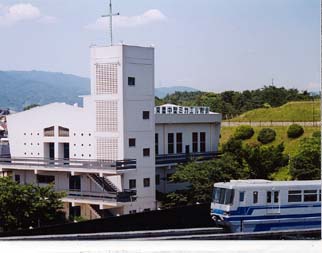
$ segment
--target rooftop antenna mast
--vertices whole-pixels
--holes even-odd
[[[112,22],[113,16],[117,16],[121,14],[119,13],[113,13],[112,8],[112,0],[110,0],[109,7],[109,14],[105,15],[102,15],[102,17],[109,17],[110,33],[110,44],[112,47],[113,43],[113,34],[112,27],[113,29]]]

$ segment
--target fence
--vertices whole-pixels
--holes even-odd
[[[288,126],[292,124],[298,124],[302,126],[319,127],[321,126],[321,121],[223,121],[221,124],[222,126],[227,127],[233,127],[242,125],[259,126],[259,127],[264,126],[270,127],[275,126]]]
[[[88,233],[111,232],[138,231],[147,230],[170,229],[205,227],[213,227],[214,223],[210,216],[210,204],[202,204],[198,205],[194,205],[176,208],[139,213],[101,219],[92,220],[75,223],[71,223],[25,230],[21,230],[10,232],[6,232],[0,233],[0,237],[13,236],[49,235],[58,234],[75,234]]]

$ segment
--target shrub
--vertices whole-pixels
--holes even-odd
[[[321,131],[316,131],[312,133],[312,137],[315,138],[321,138]]]
[[[289,126],[287,132],[287,136],[290,138],[297,138],[301,136],[304,132],[304,131],[303,127],[297,124],[293,124]]]
[[[254,131],[252,127],[247,125],[242,125],[238,127],[237,127],[235,131],[234,136],[237,140],[238,139],[244,140],[249,139],[254,135]]]
[[[265,128],[261,129],[258,135],[257,140],[263,144],[266,144],[271,142],[275,140],[276,134],[276,132],[272,129],[268,128]]]

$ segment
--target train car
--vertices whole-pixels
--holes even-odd
[[[231,180],[230,182],[214,183],[213,196],[211,206],[211,215],[216,224],[224,227],[233,232],[244,232],[267,231],[285,230],[294,229],[321,228],[321,180],[291,181],[273,181],[256,179],[258,180]]]

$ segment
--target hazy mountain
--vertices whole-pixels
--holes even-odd
[[[170,94],[170,95],[176,92],[177,91],[182,92],[186,91],[189,92],[196,91],[200,91],[198,90],[190,87],[182,86],[174,86],[172,87],[164,87],[156,88],[155,91],[155,96],[160,97],[158,98],[163,98],[167,95]]]
[[[78,104],[82,105],[82,99],[78,96],[82,95],[86,95],[90,94],[90,79],[68,74],[40,71],[0,71],[0,108],[9,108],[15,111],[21,111],[26,106],[32,104],[38,104],[42,105],[54,102],[64,102],[70,104],[78,103]],[[155,93],[159,98],[162,98],[168,94],[172,94],[176,91],[196,91],[196,89],[182,86],[178,86],[174,87],[168,87],[156,88]]]
[[[90,94],[90,84],[89,79],[67,74],[41,71],[0,71],[0,108],[9,108],[16,111],[22,110],[24,106],[32,104],[38,104],[42,105],[54,102],[65,102],[71,104],[77,103],[81,104],[83,100],[77,96]]]

